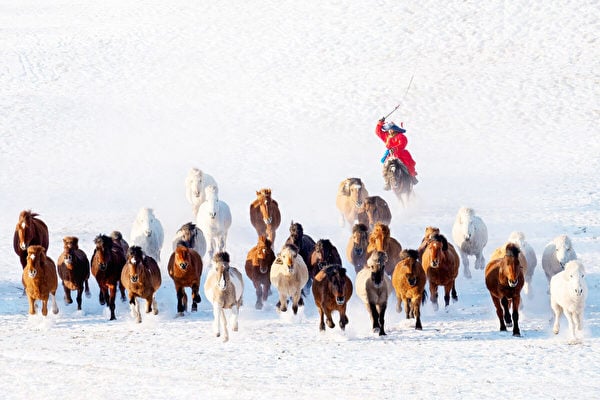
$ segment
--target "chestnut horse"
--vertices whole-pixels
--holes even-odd
[[[429,283],[430,299],[433,306],[434,310],[438,311],[438,286],[444,286],[445,291],[444,298],[446,307],[449,307],[450,295],[454,301],[458,300],[457,293],[455,287],[455,281],[458,275],[460,260],[458,254],[454,248],[442,234],[434,234],[428,241],[426,246],[422,254],[422,265],[425,271]]]
[[[272,242],[265,236],[261,234],[258,238],[258,243],[248,252],[245,265],[245,270],[246,274],[255,287],[257,300],[256,299],[255,308],[261,310],[271,291],[270,273],[272,264],[275,260],[275,254],[272,249]]]
[[[167,269],[169,276],[173,279],[176,291],[177,299],[177,312],[179,316],[183,316],[185,311],[187,311],[187,296],[185,288],[190,286],[192,294],[192,301],[191,312],[197,312],[197,304],[201,302],[199,290],[203,268],[203,263],[200,254],[195,250],[187,245],[190,243],[182,240],[176,247],[169,259]]]
[[[329,239],[319,239],[317,242],[309,258],[309,262],[307,265],[309,272],[309,280],[313,280],[316,274],[323,268],[328,265],[342,265],[342,261],[337,248],[333,245]]]
[[[367,258],[367,251],[369,234],[368,227],[364,224],[354,224],[352,229],[352,233],[348,241],[346,249],[346,256],[348,260],[354,267],[357,274],[366,264]]]
[[[506,331],[507,327],[513,327],[513,336],[520,336],[520,331],[518,323],[519,319],[520,292],[524,284],[524,273],[519,258],[520,251],[517,245],[513,243],[508,243],[505,248],[504,257],[491,260],[487,265],[485,269],[485,282],[492,298],[500,324],[500,331]],[[512,320],[510,310],[512,307]]]
[[[265,235],[274,246],[275,241],[276,231],[280,225],[281,221],[281,216],[277,201],[273,200],[271,194],[271,189],[264,188],[256,192],[257,198],[250,204],[250,217],[251,223],[259,236]]]
[[[425,302],[426,296],[425,286],[427,279],[425,272],[419,260],[419,255],[418,250],[403,250],[400,255],[400,260],[394,270],[392,277],[392,284],[395,290],[397,300],[397,304],[396,308],[397,312],[401,312],[403,303],[407,319],[412,318],[416,319],[415,329],[422,330],[422,326],[420,316],[420,310],[421,304]]]
[[[27,249],[26,265],[22,273],[22,280],[29,302],[29,314],[36,314],[35,302],[40,299],[42,303],[42,315],[46,316],[48,311],[47,304],[50,296],[52,299],[52,313],[57,314],[59,310],[56,301],[55,296],[58,284],[58,280],[55,263],[50,258],[46,256],[46,251],[44,247],[40,245],[30,245]]]
[[[413,192],[413,180],[404,164],[396,157],[389,157],[385,162],[383,166],[383,171],[384,179],[389,182],[392,190],[402,205],[406,206]]]
[[[47,225],[40,219],[36,217],[40,214],[31,212],[31,210],[25,210],[20,213],[18,222],[16,225],[13,240],[13,246],[15,253],[19,256],[22,268],[25,268],[27,261],[27,247],[31,245],[40,245],[48,251],[49,241],[49,235]]]
[[[158,265],[154,258],[145,254],[140,246],[134,245],[128,249],[126,261],[121,274],[121,281],[127,290],[132,317],[139,323],[142,322],[138,297],[145,299],[146,303],[146,314],[152,311],[154,315],[158,314],[157,302],[155,296],[156,291],[159,289],[162,282],[160,270]]]
[[[373,251],[381,251],[387,253],[387,259],[385,267],[385,272],[390,276],[391,276],[396,265],[400,260],[400,254],[402,250],[402,246],[397,240],[390,236],[390,229],[386,224],[380,223],[376,223],[373,230],[369,236],[369,243],[367,248],[368,258]]]
[[[63,238],[63,252],[59,257],[57,263],[58,274],[63,284],[65,304],[71,304],[73,301],[71,295],[71,290],[77,291],[76,299],[77,303],[77,310],[81,310],[82,300],[82,294],[85,290],[86,297],[91,297],[88,281],[90,274],[90,264],[86,254],[83,250],[79,249],[78,242],[78,238],[73,236],[68,236]]]
[[[91,273],[95,277],[100,289],[99,298],[100,305],[106,304],[110,310],[110,319],[115,321],[115,302],[117,285],[121,293],[121,299],[125,302],[125,288],[120,280],[123,267],[126,261],[125,254],[121,246],[110,237],[106,235],[99,235],[94,239],[95,247],[91,260]]]
[[[332,329],[335,327],[332,317],[332,311],[338,311],[340,317],[339,324],[342,332],[349,321],[346,312],[347,304],[351,297],[353,292],[353,287],[352,282],[346,274],[346,269],[338,265],[328,265],[320,270],[315,276],[312,288],[315,303],[319,311],[320,319],[319,328],[320,332],[325,330],[325,324],[324,317],[326,317],[327,326]]]
[[[375,223],[380,222],[389,226],[392,217],[391,212],[387,203],[384,199],[379,196],[370,196],[365,198],[364,202],[360,208],[357,216],[358,222],[367,225],[371,231],[374,227]]]

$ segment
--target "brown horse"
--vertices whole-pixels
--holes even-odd
[[[160,288],[162,281],[160,269],[154,258],[143,253],[142,248],[136,245],[132,245],[128,251],[126,261],[121,274],[121,281],[127,290],[132,317],[139,323],[142,322],[138,297],[145,299],[146,303],[146,314],[152,311],[154,315],[158,314],[157,302],[155,296],[156,291]]]
[[[271,194],[271,189],[264,188],[256,192],[257,198],[250,204],[250,215],[251,223],[259,236],[265,235],[274,246],[275,241],[276,231],[280,225],[281,221],[281,216],[277,201],[273,200]]]
[[[255,309],[262,309],[264,303],[267,299],[271,291],[271,287],[270,275],[271,267],[276,257],[272,249],[272,242],[265,236],[261,234],[258,238],[258,243],[248,252],[245,265],[246,274],[253,283],[256,291],[257,301],[256,299]]]
[[[27,247],[31,245],[40,245],[48,251],[49,241],[49,235],[47,225],[40,219],[36,217],[40,214],[31,212],[31,210],[25,210],[20,213],[18,222],[16,225],[13,240],[13,246],[15,253],[19,256],[22,268],[25,268],[27,261]]]
[[[91,260],[91,273],[95,277],[100,289],[99,298],[100,305],[106,304],[110,310],[110,320],[116,319],[115,314],[115,302],[117,286],[121,293],[121,299],[125,302],[125,289],[121,280],[121,273],[126,260],[125,255],[121,246],[115,243],[111,237],[104,235],[99,235],[94,239],[95,247]]]
[[[326,318],[327,326],[332,329],[335,327],[332,317],[332,311],[338,311],[340,317],[339,324],[342,332],[349,321],[346,312],[347,304],[351,297],[353,292],[353,287],[352,282],[346,274],[346,269],[341,267],[341,265],[328,265],[322,269],[315,275],[312,290],[316,306],[318,308],[320,317],[319,330],[324,332],[325,328],[324,315]]]
[[[365,198],[364,202],[360,208],[357,216],[358,222],[367,225],[371,231],[374,227],[375,223],[380,222],[389,226],[392,217],[390,209],[386,201],[379,196],[370,196]]]
[[[385,162],[383,166],[383,172],[384,180],[390,183],[390,187],[403,206],[406,206],[413,191],[413,180],[404,164],[396,157],[389,157]]]
[[[346,221],[351,226],[353,226],[357,219],[358,213],[365,199],[369,194],[362,181],[360,178],[347,178],[339,184],[336,200],[336,206],[340,213],[340,225],[343,227]]]
[[[440,229],[436,227],[431,226],[427,226],[425,229],[425,233],[421,243],[418,249],[419,257],[420,261],[422,259],[422,255],[430,239],[436,234],[440,234]]]
[[[355,224],[352,229],[352,233],[348,241],[346,249],[346,256],[348,260],[354,267],[357,274],[366,264],[367,258],[367,251],[369,234],[368,227],[364,224]]]
[[[419,260],[419,255],[418,250],[402,250],[400,257],[400,261],[395,268],[392,277],[392,284],[395,290],[397,300],[397,304],[396,308],[397,312],[401,312],[403,302],[407,319],[412,318],[416,319],[415,329],[422,330],[422,325],[420,317],[420,305],[425,302],[426,296],[425,286],[427,279],[425,272]]]
[[[201,302],[199,290],[203,268],[203,263],[200,254],[192,248],[188,247],[186,242],[182,241],[176,247],[169,259],[167,269],[169,276],[173,279],[176,291],[177,299],[177,312],[179,316],[183,316],[185,311],[187,311],[187,296],[185,288],[190,286],[192,294],[192,301],[191,312],[197,312],[197,304]]]
[[[52,313],[57,314],[59,310],[56,301],[55,296],[58,284],[58,280],[55,263],[50,258],[46,256],[46,251],[44,247],[40,245],[30,245],[27,249],[26,265],[22,273],[22,280],[29,302],[29,314],[36,314],[35,301],[42,300],[42,315],[46,316],[48,311],[47,304],[50,295],[52,299]]]
[[[458,272],[460,260],[456,251],[443,235],[439,234],[434,234],[429,240],[422,255],[422,265],[429,281],[430,297],[434,310],[438,311],[438,286],[444,286],[445,290],[444,298],[446,307],[449,307],[450,295],[454,301],[458,300],[457,293],[455,287],[455,282]]]
[[[373,230],[369,236],[369,243],[367,248],[368,258],[373,251],[384,251],[387,255],[387,260],[385,268],[385,272],[390,276],[391,276],[396,265],[400,260],[400,254],[402,250],[402,247],[400,243],[390,235],[390,229],[386,224],[380,223],[376,223]]]
[[[493,301],[500,324],[500,331],[506,331],[507,327],[513,327],[513,336],[520,336],[520,331],[518,323],[519,319],[520,292],[524,284],[524,272],[519,260],[520,251],[517,245],[512,243],[508,243],[505,248],[504,257],[491,260],[487,265],[485,269],[485,282]],[[512,320],[510,311],[512,307]]]
[[[319,239],[316,243],[312,253],[309,258],[309,262],[307,265],[309,272],[309,280],[314,279],[315,275],[323,268],[328,265],[342,265],[342,261],[337,248],[333,245],[329,239]]]
[[[90,274],[90,264],[86,254],[83,250],[79,249],[78,242],[78,238],[73,236],[68,236],[63,238],[63,251],[59,257],[57,263],[58,275],[62,281],[65,303],[70,305],[73,301],[71,295],[71,290],[77,291],[76,299],[77,303],[77,309],[81,311],[82,299],[82,294],[85,290],[86,297],[91,297],[88,281]]]

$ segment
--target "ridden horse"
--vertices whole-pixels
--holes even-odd
[[[358,214],[365,198],[369,196],[368,192],[360,178],[347,178],[340,183],[336,197],[336,206],[340,213],[340,226],[343,227],[346,221],[352,227],[357,220]]]
[[[442,234],[434,234],[428,241],[426,246],[422,254],[422,265],[425,271],[429,283],[430,299],[433,306],[434,310],[438,311],[438,286],[444,286],[445,292],[444,297],[445,307],[449,307],[450,295],[454,301],[458,300],[455,284],[458,273],[460,261],[458,254],[454,248]]]
[[[188,222],[182,226],[176,233],[172,243],[173,243],[173,250],[174,252],[181,241],[187,247],[193,249],[202,257],[204,257],[206,250],[206,240],[202,231],[192,222]]]
[[[288,298],[292,298],[292,309],[294,314],[297,314],[298,307],[304,305],[302,297],[302,290],[307,283],[309,278],[307,267],[302,256],[299,255],[298,248],[293,244],[285,244],[273,263],[271,268],[270,277],[271,284],[278,290],[279,296],[279,300],[276,306],[278,311],[285,312],[287,311]]]
[[[342,265],[342,261],[337,248],[333,245],[329,239],[319,239],[317,242],[309,258],[309,262],[307,265],[309,272],[309,280],[313,280],[316,274],[323,268],[328,265]]]
[[[519,260],[520,249],[513,243],[508,243],[505,248],[504,256],[490,261],[485,268],[485,280],[486,286],[492,298],[500,324],[500,331],[506,331],[508,327],[513,326],[513,336],[520,336],[520,331],[518,323],[519,317],[520,292],[524,284],[524,272]],[[511,317],[511,307],[512,309],[512,320]]]
[[[26,265],[22,273],[22,280],[29,302],[29,314],[36,314],[35,302],[40,299],[42,303],[42,315],[46,316],[48,311],[47,304],[50,296],[52,299],[52,313],[57,314],[59,310],[56,301],[55,296],[58,284],[58,280],[55,263],[50,258],[46,256],[46,251],[44,247],[40,245],[30,245],[27,249]]]
[[[94,239],[95,247],[91,260],[91,274],[95,277],[100,289],[99,296],[99,301],[101,305],[107,304],[110,310],[110,319],[115,321],[115,302],[117,285],[121,293],[121,299],[125,302],[125,289],[121,280],[121,273],[126,260],[125,254],[121,246],[114,242],[111,237],[104,235],[99,235]]]
[[[163,245],[164,237],[164,231],[161,223],[154,213],[153,209],[149,208],[141,208],[138,213],[135,220],[132,225],[130,237],[132,244],[141,247],[144,253],[154,259],[155,261],[160,262],[160,253]]]
[[[338,311],[340,317],[339,324],[342,332],[349,321],[346,312],[347,304],[351,297],[353,292],[352,282],[346,274],[346,269],[338,265],[328,265],[322,269],[315,275],[312,290],[315,302],[320,314],[319,330],[324,332],[325,328],[324,315],[326,318],[327,326],[332,329],[335,327],[332,317],[332,311]]]
[[[267,299],[270,293],[271,289],[270,275],[271,267],[276,258],[275,254],[272,249],[272,242],[263,235],[258,236],[258,243],[248,252],[245,264],[245,271],[248,278],[252,281],[256,291],[256,299],[255,309],[262,309],[264,303]]]
[[[356,294],[364,303],[369,313],[372,323],[373,332],[377,333],[381,336],[386,334],[384,328],[385,313],[389,296],[392,292],[393,288],[390,278],[385,273],[385,266],[387,261],[387,256],[385,252],[375,250],[372,252],[368,259],[367,264],[356,276],[355,282]]]
[[[197,304],[201,302],[201,299],[199,291],[203,267],[203,263],[200,254],[195,250],[187,245],[187,242],[180,242],[174,250],[169,259],[167,269],[169,275],[174,282],[177,298],[177,312],[179,316],[183,316],[185,311],[187,311],[187,296],[185,288],[190,286],[192,294],[192,301],[191,312],[197,312]]]
[[[276,231],[280,225],[281,221],[281,216],[277,201],[271,198],[271,189],[262,189],[256,192],[257,198],[250,204],[250,217],[251,223],[259,236],[264,235],[269,239],[274,246],[275,241]]]
[[[141,247],[132,244],[128,251],[125,264],[122,270],[121,277],[121,281],[127,290],[132,317],[139,323],[142,322],[138,297],[145,299],[146,303],[146,313],[153,312],[154,315],[158,314],[157,302],[155,296],[156,291],[159,289],[162,282],[160,269],[154,258],[144,253]]]
[[[36,217],[40,214],[31,212],[31,210],[25,210],[20,213],[18,221],[16,225],[13,240],[13,246],[15,253],[19,256],[22,268],[25,268],[27,261],[27,247],[31,245],[40,245],[47,250],[49,245],[49,235],[47,225],[40,219]]]
[[[86,254],[83,250],[79,249],[78,242],[78,238],[73,236],[68,236],[63,238],[63,243],[64,247],[62,252],[57,261],[58,274],[63,284],[65,304],[71,304],[73,301],[71,295],[71,290],[77,291],[76,302],[77,300],[77,309],[81,311],[82,299],[82,294],[85,290],[86,297],[91,297],[88,281],[90,274],[90,264]]]
[[[390,183],[390,187],[403,206],[407,205],[411,195],[413,192],[413,180],[408,171],[407,167],[396,157],[389,157],[385,162],[383,166],[383,172],[384,180]]]
[[[218,187],[217,183],[213,177],[197,168],[192,168],[188,173],[185,180],[186,193],[186,197],[189,203],[192,204],[192,213],[194,218],[196,218],[199,206],[206,200],[205,192],[205,188],[211,185],[217,187]]]
[[[352,229],[352,233],[348,241],[346,249],[346,256],[348,260],[354,267],[357,274],[366,264],[367,258],[367,251],[369,234],[368,227],[364,224],[355,224]]]
[[[397,300],[396,311],[401,313],[403,303],[407,319],[412,318],[416,319],[415,329],[422,330],[422,326],[420,316],[420,307],[425,302],[426,296],[425,288],[427,277],[420,261],[418,250],[402,250],[400,260],[394,270],[392,277],[392,284],[395,290]]]
[[[232,218],[230,209],[228,204],[218,198],[218,187],[211,185],[205,188],[206,200],[200,206],[198,210],[196,224],[198,228],[202,231],[206,238],[208,246],[208,256],[211,260],[216,252],[224,252],[226,247],[227,234],[232,222]]]
[[[230,266],[230,261],[229,254],[225,252],[220,252],[214,255],[213,261],[214,267],[209,271],[204,288],[206,296],[213,306],[213,313],[214,317],[213,330],[216,336],[220,337],[220,322],[222,319],[224,332],[223,341],[226,342],[229,337],[227,325],[224,309],[231,309],[232,317],[232,327],[233,331],[238,331],[238,321],[239,309],[243,304],[243,293],[244,287],[242,274],[234,267]]]
[[[389,225],[392,217],[391,212],[387,203],[384,199],[379,196],[370,196],[365,198],[363,203],[359,210],[358,217],[358,222],[367,225],[371,231],[374,227],[375,223],[380,222]]]
[[[367,256],[368,258],[373,251],[384,251],[387,255],[387,259],[385,268],[385,272],[390,276],[391,276],[396,265],[400,260],[400,254],[402,250],[402,246],[395,238],[391,237],[388,225],[381,223],[376,223],[372,231],[369,236],[369,242],[367,248]]]

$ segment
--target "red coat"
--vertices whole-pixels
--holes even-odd
[[[407,139],[403,133],[397,132],[387,143],[385,147],[391,151],[388,157],[393,156],[399,159],[405,165],[412,176],[416,176],[417,174],[415,169],[416,163],[407,149],[406,151]],[[388,133],[382,129],[384,122],[379,120],[375,130],[376,135],[385,143],[388,136]]]

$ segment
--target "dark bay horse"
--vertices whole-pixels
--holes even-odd
[[[252,281],[256,291],[256,295],[257,299],[255,305],[255,309],[262,309],[264,303],[267,299],[271,291],[271,286],[270,277],[271,267],[276,258],[275,254],[272,249],[272,242],[263,235],[259,235],[258,242],[248,253],[245,264],[245,271],[248,278]]]
[[[110,320],[116,319],[115,314],[115,302],[117,286],[121,293],[121,299],[125,302],[125,289],[123,285],[120,281],[121,277],[121,273],[126,260],[125,254],[121,246],[114,242],[112,238],[106,235],[99,235],[94,239],[95,247],[91,260],[91,270],[92,274],[96,279],[100,289],[99,297],[99,301],[101,305],[107,304],[110,310]]]
[[[348,260],[354,267],[357,274],[366,264],[367,260],[367,250],[369,239],[369,231],[367,225],[358,223],[354,225],[352,229],[352,233],[348,241],[346,249],[346,256]]]
[[[314,248],[310,255],[307,265],[309,272],[309,280],[314,279],[315,275],[327,265],[342,265],[342,261],[337,249],[329,239],[319,239],[316,243]]]
[[[308,235],[304,234],[303,226],[299,223],[292,221],[289,230],[290,234],[288,238],[285,243],[285,245],[292,244],[296,246],[299,254],[302,258],[307,268],[310,262],[310,257],[313,251],[316,244],[314,240]],[[308,289],[309,290],[312,284],[312,280],[309,276],[305,289],[303,289],[303,294],[306,295]]]
[[[358,222],[367,225],[370,231],[378,221],[389,226],[392,216],[390,209],[386,201],[381,196],[369,196],[364,199],[357,216]]]
[[[346,312],[346,306],[352,295],[353,291],[353,287],[352,282],[346,274],[346,269],[338,265],[327,265],[320,270],[315,276],[312,288],[315,303],[319,311],[320,319],[319,328],[320,332],[325,330],[325,316],[326,318],[327,326],[332,329],[335,327],[332,317],[332,311],[338,311],[339,315],[339,324],[342,331],[349,322]]]
[[[390,184],[391,189],[403,206],[407,205],[413,190],[413,181],[405,165],[396,157],[389,157],[385,162],[383,166],[383,173],[384,177]]]
[[[41,219],[37,218],[39,214],[34,213],[30,210],[25,210],[20,213],[18,221],[16,225],[13,240],[13,246],[15,253],[19,256],[22,268],[25,268],[27,261],[27,247],[33,245],[41,245],[47,252],[49,244],[49,235],[47,226]]]
[[[281,221],[281,216],[278,204],[271,196],[271,189],[264,188],[256,192],[257,198],[250,204],[250,215],[251,223],[259,236],[263,235],[267,237],[274,246],[275,241],[276,231],[280,225]]]
[[[169,276],[173,279],[177,297],[177,312],[179,316],[183,316],[185,311],[187,311],[187,304],[188,300],[185,288],[187,287],[191,288],[192,300],[191,312],[197,312],[197,304],[201,302],[201,297],[199,291],[203,266],[203,262],[199,253],[191,246],[189,241],[180,241],[171,255],[169,259],[167,269]]]
[[[77,309],[81,311],[82,301],[82,294],[85,290],[86,297],[91,297],[88,281],[90,274],[90,264],[86,254],[83,250],[79,249],[78,242],[78,238],[73,236],[67,236],[63,238],[63,251],[59,257],[57,263],[58,274],[63,284],[65,304],[71,304],[73,301],[71,295],[72,290],[77,292],[76,298],[77,304]]]

